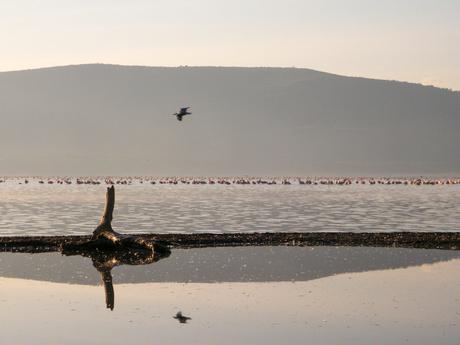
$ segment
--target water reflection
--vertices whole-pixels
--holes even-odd
[[[153,263],[170,255],[170,251],[155,252],[143,250],[104,251],[96,250],[80,251],[62,251],[63,255],[71,256],[78,255],[91,258],[94,267],[100,274],[102,282],[104,286],[106,304],[107,308],[113,310],[115,303],[115,294],[113,284],[112,269],[118,266],[125,265],[148,265]]]
[[[61,344],[64,338],[71,344],[101,344],[124,345],[133,341],[151,343],[153,334],[157,343],[166,344],[190,343],[197,344],[305,344],[306,339],[313,344],[331,344],[341,340],[341,344],[358,345],[371,344],[380,338],[382,344],[457,344],[459,339],[460,309],[459,287],[460,251],[414,249],[338,247],[241,247],[173,250],[169,256],[159,257],[96,253],[66,256],[56,253],[29,254],[0,253],[0,317],[2,344]],[[102,290],[97,284],[101,277],[105,282],[106,304],[101,301]],[[115,292],[117,296],[117,305],[113,312],[107,312],[115,306]]]
[[[182,313],[180,310],[173,318],[179,321],[179,323],[185,324],[186,323],[190,320],[191,320],[191,318],[187,316],[182,315]]]
[[[417,266],[456,259],[460,259],[460,251],[389,248],[355,247],[281,247],[232,247],[189,249],[177,249],[164,253],[155,253],[148,251],[131,251],[113,252],[93,251],[63,252],[64,256],[58,253],[23,254],[19,253],[0,253],[0,276],[77,284],[93,285],[102,280],[104,286],[107,308],[113,310],[115,303],[114,279],[118,283],[173,282],[185,283],[260,282],[306,281],[342,273],[361,272]],[[93,265],[88,262],[88,257]]]
[[[94,285],[99,282],[99,275],[88,261],[89,257],[98,266],[111,264],[116,271],[116,282],[121,283],[178,282],[214,283],[219,282],[259,282],[282,281],[306,281],[348,272],[360,272],[417,266],[460,258],[460,251],[446,250],[357,247],[301,247],[273,246],[249,247],[231,247],[175,249],[167,256],[159,257],[158,254],[141,256],[141,252],[129,255],[113,254],[95,254],[83,253],[79,255],[63,256],[59,253],[24,254],[18,253],[0,253],[0,277],[20,278],[63,283]]]

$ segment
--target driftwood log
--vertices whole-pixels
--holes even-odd
[[[138,250],[142,251],[164,253],[170,252],[165,242],[160,243],[150,238],[121,234],[113,230],[111,223],[113,218],[113,214],[115,202],[115,191],[114,186],[107,187],[105,207],[99,223],[89,240],[75,243],[64,242],[61,246],[61,251],[66,254],[75,253],[82,253],[86,251],[91,251],[95,250],[104,251],[134,251]]]

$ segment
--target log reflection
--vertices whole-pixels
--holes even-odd
[[[100,274],[104,286],[107,308],[114,310],[115,298],[111,270],[115,267],[121,265],[143,265],[150,264],[170,255],[170,251],[167,244],[130,235],[121,234],[113,230],[111,224],[113,217],[113,213],[115,202],[115,190],[113,185],[107,188],[105,207],[98,226],[93,232],[91,239],[77,243],[68,243],[64,242],[60,247],[60,251],[65,255],[79,255],[91,258],[94,266]]]
[[[123,265],[146,265],[151,264],[170,255],[170,251],[164,248],[161,252],[157,252],[144,250],[103,251],[98,250],[78,251],[62,251],[62,254],[69,256],[78,255],[85,257],[91,258],[93,265],[100,274],[102,282],[104,286],[106,303],[106,308],[113,310],[115,303],[115,295],[111,270],[115,267]]]

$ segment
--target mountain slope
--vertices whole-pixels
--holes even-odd
[[[460,93],[437,88],[398,82],[345,77],[304,69],[283,68],[157,67],[135,67],[104,65],[80,65],[0,73],[0,174],[145,174],[152,175],[177,174],[181,175],[280,174],[358,174],[460,174]],[[189,104],[194,115],[179,122],[170,114]]]

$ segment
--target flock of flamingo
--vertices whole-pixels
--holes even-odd
[[[267,178],[253,177],[209,177],[205,178],[187,177],[165,177],[161,178],[151,177],[67,177],[42,178],[38,177],[4,177],[0,179],[0,184],[9,182],[10,183],[20,184],[61,185],[98,185],[102,184],[111,185],[125,185],[140,184],[163,185],[271,185],[368,185],[414,185],[418,186],[423,185],[455,185],[460,184],[460,178],[388,178],[360,177],[318,177],[312,178],[288,177]]]

